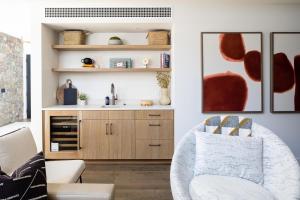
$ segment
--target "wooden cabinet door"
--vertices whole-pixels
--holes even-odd
[[[81,140],[80,144],[81,146],[82,158],[85,159],[108,159],[109,155],[109,121],[107,120],[82,120],[81,125]]]
[[[110,127],[109,128],[109,159],[134,159],[135,157],[135,125],[134,120],[110,120],[109,123]]]

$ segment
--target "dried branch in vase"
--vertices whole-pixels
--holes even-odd
[[[158,83],[158,85],[162,88],[168,88],[168,87],[170,83],[171,77],[169,73],[159,72],[158,72],[156,76]]]

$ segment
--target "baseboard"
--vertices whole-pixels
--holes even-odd
[[[115,159],[117,160],[86,160],[84,161],[88,164],[107,164],[109,165],[114,164],[132,164],[136,165],[140,164],[145,165],[143,164],[151,165],[151,164],[155,165],[159,164],[164,165],[169,165],[171,164],[171,160],[168,159],[164,160],[131,160],[119,160]]]

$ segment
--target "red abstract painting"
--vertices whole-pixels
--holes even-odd
[[[300,112],[300,32],[276,32],[271,34],[271,45],[272,67],[271,65],[272,74],[271,81],[272,85],[271,92],[272,90],[271,101],[271,112],[285,112]]]
[[[202,105],[203,112],[262,112],[262,65],[261,56],[262,49],[261,45],[262,33],[234,33],[202,33],[202,86],[203,90]]]

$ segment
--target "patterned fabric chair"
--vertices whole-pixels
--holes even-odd
[[[264,182],[263,187],[270,192],[271,192],[274,197],[279,200],[300,200],[300,172],[298,163],[290,150],[286,144],[270,130],[258,124],[253,123],[252,130],[252,135],[262,137],[263,139],[263,160]],[[175,151],[172,162],[170,175],[172,192],[174,200],[190,200],[191,198],[189,191],[189,185],[194,176],[195,152],[195,138],[194,131],[197,130],[204,131],[204,125],[200,124],[189,131],[178,144]]]

